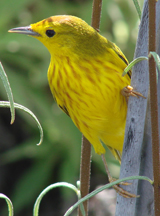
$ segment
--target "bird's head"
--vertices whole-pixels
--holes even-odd
[[[36,38],[44,44],[48,49],[52,55],[56,56],[64,56],[62,55],[68,56],[72,55],[83,56],[87,55],[92,56],[98,55],[104,51],[105,44],[107,43],[107,40],[104,38],[95,30],[84,21],[81,19],[74,16],[64,15],[62,16],[53,16],[31,25],[30,26],[14,28],[8,31],[10,32],[24,34],[32,36]]]

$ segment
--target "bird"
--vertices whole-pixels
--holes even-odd
[[[8,31],[10,32],[23,34],[31,36],[39,40],[48,50],[51,56],[50,63],[48,70],[48,81],[53,96],[58,105],[72,120],[77,127],[93,146],[95,152],[101,156],[105,166],[110,183],[115,180],[110,174],[104,154],[106,150],[105,151],[104,145],[106,145],[117,160],[121,161],[125,129],[127,109],[127,102],[130,95],[138,97],[142,95],[134,90],[130,85],[131,79],[131,70],[124,76],[121,75],[129,62],[118,46],[104,37],[92,27],[80,18],[69,15],[60,15],[56,16],[52,16],[29,26],[13,28]],[[127,198],[137,197],[135,195],[130,193],[123,189],[118,185],[114,185],[115,190],[121,195]]]

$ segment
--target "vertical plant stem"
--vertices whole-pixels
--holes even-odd
[[[156,66],[155,62],[152,56],[149,59],[149,68],[150,88],[150,96],[151,116],[152,138],[152,147],[153,165],[154,185],[154,200],[155,212],[155,216],[159,216],[160,214],[160,167],[159,148],[159,144],[158,115],[158,108],[157,89]],[[149,0],[149,52],[152,51],[156,52],[156,26],[155,22],[156,12],[155,7],[156,1],[154,0]]]
[[[81,157],[80,177],[80,183],[81,197],[83,197],[89,193],[90,183],[90,176],[91,158],[91,145],[87,139],[83,136],[82,140]],[[92,19],[92,24],[91,22],[92,27],[98,31],[99,31],[100,21],[101,12],[102,0],[93,0],[93,4]],[[84,203],[84,207],[86,214],[86,216],[88,215],[88,201],[85,201]],[[82,215],[79,208],[78,209],[78,216],[82,216]]]
[[[99,31],[100,22],[101,12],[102,4],[102,0],[93,0],[93,7],[92,16],[92,20],[91,24],[94,29],[98,31]]]
[[[83,136],[82,139],[81,156],[80,176],[80,183],[81,197],[82,197],[86,196],[89,192],[90,184],[90,177],[91,159],[91,145],[89,141]],[[83,203],[86,214],[86,216],[88,215],[88,200]],[[81,216],[82,216],[80,209],[79,207],[78,209],[78,215]]]

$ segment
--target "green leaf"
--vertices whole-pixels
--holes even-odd
[[[155,52],[150,52],[148,56],[150,59],[151,55],[152,55],[156,63],[158,69],[160,72],[160,59],[159,55]]]
[[[40,145],[42,143],[43,139],[43,130],[41,125],[39,121],[32,111],[31,111],[27,108],[19,104],[15,103],[14,102],[14,107],[24,111],[33,117],[33,118],[36,122],[38,126],[40,133],[40,140],[38,144],[36,145]],[[10,107],[10,103],[7,101],[0,101],[0,107]]]
[[[128,71],[131,70],[132,67],[139,62],[143,60],[148,60],[148,57],[142,56],[140,57],[139,57],[135,59],[131,62],[129,64],[124,70],[124,73],[123,71],[122,76],[125,76]]]
[[[76,208],[82,203],[90,198],[94,196],[100,192],[108,188],[112,187],[112,186],[120,183],[125,181],[138,179],[141,180],[146,180],[150,182],[152,185],[153,183],[153,181],[147,177],[143,176],[130,176],[132,177],[128,177],[121,179],[120,179],[111,183],[105,185],[95,190],[87,195],[81,199],[75,204],[69,208],[67,212],[66,212],[64,216],[68,216],[72,213],[75,208]]]
[[[157,83],[158,81],[158,74],[157,67],[160,72],[160,59],[159,55],[155,52],[150,52],[148,56],[150,58],[152,55],[156,63],[157,68],[156,69]]]
[[[135,6],[140,20],[141,20],[141,10],[139,4],[140,3],[136,0],[133,0],[133,2]]]
[[[6,91],[8,99],[10,103],[8,104],[10,104],[9,108],[10,106],[11,116],[11,124],[14,122],[15,118],[15,112],[14,103],[13,96],[9,81],[7,76],[1,63],[0,61],[0,76],[1,78]]]
[[[8,216],[13,216],[13,205],[10,199],[5,195],[1,193],[0,194],[0,198],[5,199],[7,203],[8,207],[8,214],[9,212]]]
[[[50,185],[41,192],[36,201],[34,207],[33,214],[34,216],[38,216],[39,214],[39,209],[40,203],[45,194],[51,190],[57,187],[66,187],[72,189],[77,195],[79,200],[80,196],[80,190],[78,188],[71,184],[66,182],[60,182],[58,183],[57,183]],[[82,215],[85,216],[85,212],[83,206],[82,208],[83,204],[81,207]]]

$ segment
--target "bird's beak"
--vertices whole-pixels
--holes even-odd
[[[9,30],[8,32],[14,33],[27,34],[25,35],[36,36],[40,36],[40,34],[36,32],[34,32],[31,28],[31,26],[27,26],[25,27],[20,27],[14,28]]]

